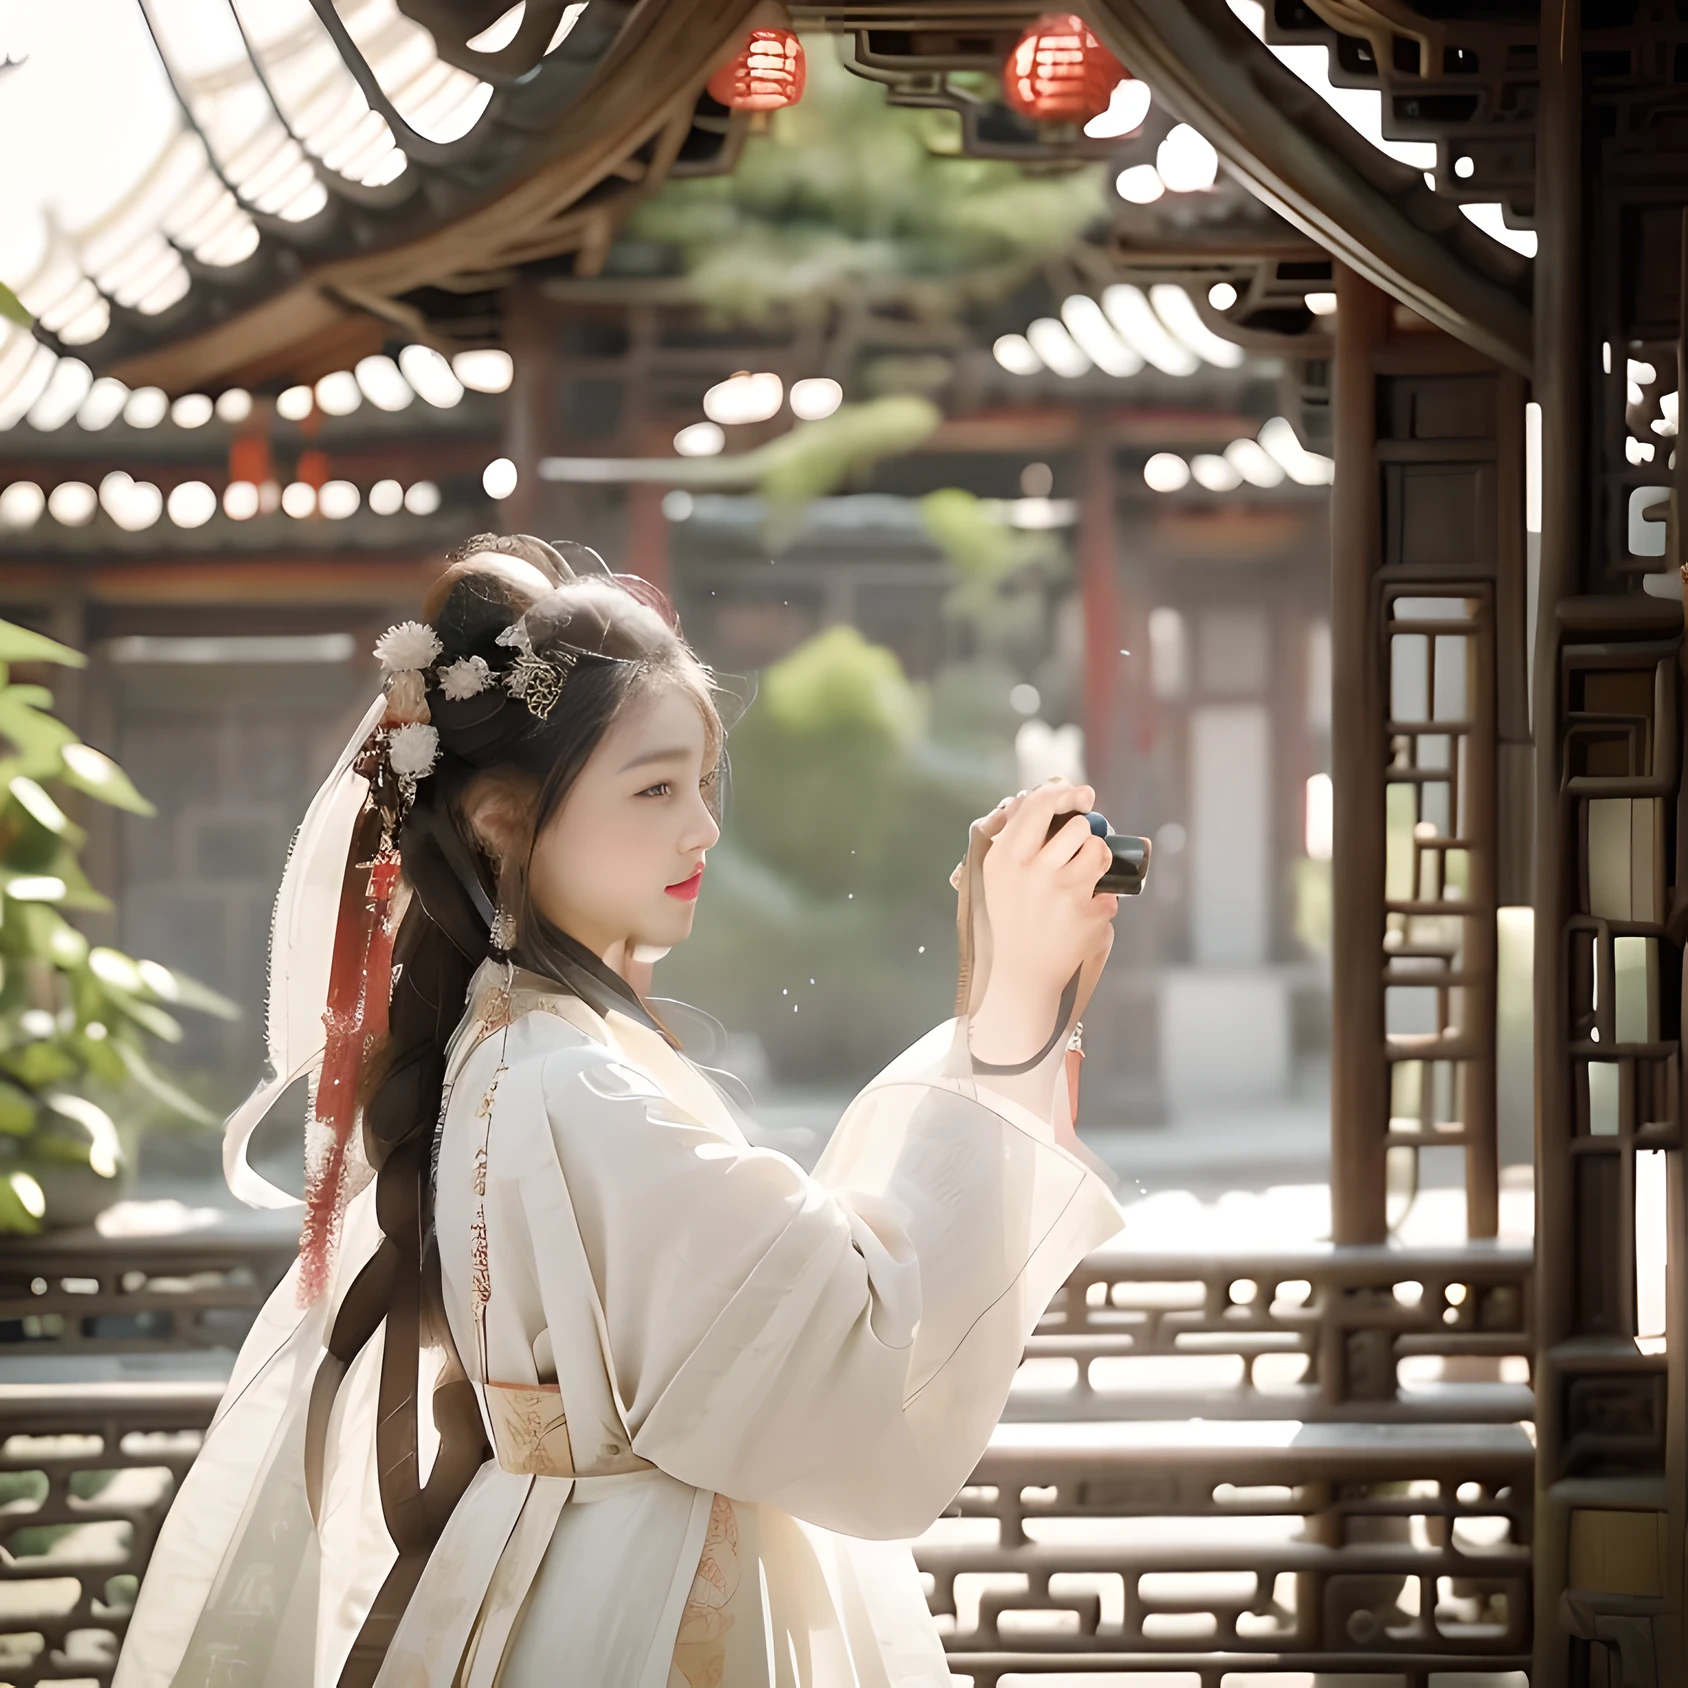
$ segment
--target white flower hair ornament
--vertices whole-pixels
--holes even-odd
[[[477,654],[461,659],[439,670],[438,675],[440,691],[445,698],[452,701],[463,701],[478,695],[492,685],[492,671],[484,659]]]
[[[409,722],[393,728],[388,744],[388,760],[394,774],[403,782],[413,783],[431,773],[440,755],[440,741],[437,729],[428,724]]]
[[[373,652],[385,672],[387,704],[382,726],[395,729],[407,725],[428,725],[431,716],[426,697],[428,679],[426,671],[443,653],[443,645],[433,628],[417,621],[404,621],[388,629],[376,642]]]
[[[384,670],[391,674],[428,668],[443,652],[443,645],[434,630],[425,624],[412,620],[396,624],[380,636],[374,647],[374,653]]]
[[[386,674],[386,705],[378,734],[388,767],[398,783],[401,815],[414,799],[416,782],[431,773],[440,756],[440,740],[427,701],[428,669],[443,653],[444,646],[431,626],[415,621],[405,621],[390,628],[375,642],[374,653]]]

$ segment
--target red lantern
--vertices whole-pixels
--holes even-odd
[[[706,91],[721,104],[734,109],[765,113],[798,103],[805,89],[806,69],[803,46],[794,31],[778,28],[753,29],[739,54],[710,78]]]
[[[1008,103],[1023,115],[1040,122],[1086,122],[1108,108],[1113,88],[1128,74],[1120,63],[1100,42],[1079,14],[1052,13],[1043,15],[1027,29],[1014,48],[1004,68],[1004,90]]]

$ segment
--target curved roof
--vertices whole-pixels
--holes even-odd
[[[729,169],[743,124],[701,95],[702,84],[766,0],[165,0],[21,0],[8,14],[0,138],[14,167],[0,187],[0,274],[37,318],[36,332],[0,325],[0,427],[48,394],[73,411],[96,374],[174,393],[274,387],[351,367],[396,335],[451,350],[494,331],[451,301],[493,294],[527,265],[572,253],[575,276],[596,274],[627,206],[670,174]],[[1427,316],[1520,368],[1529,362],[1528,261],[1481,230],[1528,217],[1527,26],[1424,26],[1406,61],[1381,50],[1416,14],[1400,0],[1322,0],[1267,15],[1254,0],[1091,0],[1094,25],[1269,206]],[[991,65],[1036,8],[1024,0],[797,0],[796,22],[852,37],[851,68],[888,83],[894,101],[962,107],[969,148],[1037,160],[1109,144],[1035,131],[951,81],[951,72]],[[1114,244],[1122,254],[1138,241],[1127,215]],[[1239,223],[1230,235],[1260,241],[1261,229]]]
[[[702,82],[740,26],[751,0],[636,9],[632,0],[534,0],[512,6],[475,0],[106,0],[34,0],[8,43],[0,131],[9,158],[29,161],[0,187],[0,274],[37,318],[40,339],[136,386],[152,380],[172,390],[319,373],[374,349],[403,315],[392,300],[407,288],[490,271],[591,239],[591,218],[576,214],[593,191],[624,192],[680,152]],[[51,367],[22,333],[0,346],[0,387],[13,386],[23,364]],[[638,51],[640,78],[598,74]]]

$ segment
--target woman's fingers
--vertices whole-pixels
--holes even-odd
[[[1074,786],[1062,781],[1050,781],[1028,792],[1010,804],[999,842],[1021,861],[1028,861],[1045,845],[1051,822],[1056,815],[1064,813],[1082,814],[1093,806],[1095,799],[1094,789],[1087,785]]]
[[[1073,853],[1062,865],[1062,872],[1092,888],[1113,866],[1112,853],[1105,841],[1089,831],[1087,825],[1084,836],[1075,840]],[[1058,845],[1062,844],[1067,828],[1051,843]]]
[[[1060,825],[1043,847],[1047,859],[1064,868],[1085,854],[1085,846],[1090,842],[1098,842],[1083,811],[1073,814]]]

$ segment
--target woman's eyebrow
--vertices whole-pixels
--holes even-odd
[[[687,747],[679,746],[648,751],[634,758],[620,768],[618,773],[625,773],[654,763],[683,760],[688,754]]]

